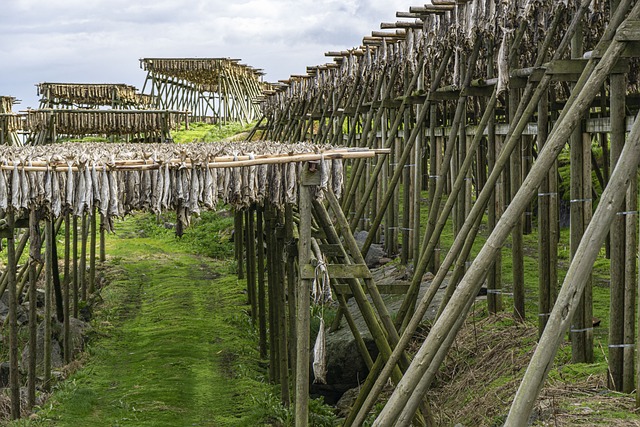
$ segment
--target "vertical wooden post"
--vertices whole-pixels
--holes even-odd
[[[625,254],[626,258],[625,267],[624,324],[623,337],[624,341],[623,354],[623,392],[628,393],[632,393],[635,388],[635,340],[636,304],[638,280],[636,264],[638,244],[637,234],[638,222],[638,182],[637,173],[631,174],[629,186],[627,190],[625,220],[626,226],[625,247]]]
[[[100,262],[103,263],[106,261],[106,219],[104,215],[100,214],[100,240],[99,242],[100,250],[99,254],[100,258]]]
[[[257,263],[258,299],[258,309],[259,341],[260,355],[261,359],[266,359],[267,355],[267,332],[266,317],[265,294],[264,249],[263,213],[264,208],[258,205],[257,212]]]
[[[15,221],[13,208],[9,205],[6,214],[8,234],[7,237],[7,267],[8,275],[9,319],[9,347],[10,369],[10,376],[9,381],[11,393],[11,417],[13,420],[20,418],[21,399],[20,392],[19,356],[18,341],[17,306],[17,292],[16,273],[17,261],[15,252],[14,221]],[[33,301],[30,303],[35,306]]]
[[[296,416],[295,423],[296,427],[307,427],[309,410],[309,361],[310,339],[310,291],[311,281],[302,277],[302,269],[310,263],[311,255],[311,200],[310,187],[313,175],[307,163],[303,171],[302,180],[299,190],[300,206],[300,221],[298,255],[299,260],[300,278],[297,303],[297,327],[297,340],[296,347],[297,351],[296,364],[296,389],[295,412]]]
[[[72,272],[73,304],[73,317],[78,319],[79,313],[79,288],[78,265],[78,217],[73,214],[72,221],[73,238],[72,245]]]
[[[255,206],[250,206],[246,211],[247,235],[247,285],[250,303],[251,303],[251,315],[254,325],[257,323],[258,311],[256,288],[256,276],[255,272],[256,266],[255,216]]]
[[[65,363],[71,363],[71,352],[72,346],[70,334],[70,317],[71,313],[70,300],[70,225],[70,214],[67,212],[64,217],[65,225],[64,263],[64,270],[63,293],[64,300],[63,304],[64,310],[64,349]]]
[[[89,283],[88,290],[89,294],[93,294],[95,292],[96,270],[96,254],[97,232],[97,209],[93,208],[90,214],[89,220],[90,222],[90,239],[89,246],[90,244],[89,259]]]
[[[624,215],[617,215],[613,220],[610,233],[611,264],[609,340],[609,385],[612,389],[621,391],[623,384],[623,350],[624,326],[623,322],[624,316],[624,282],[625,219]],[[612,74],[610,78],[610,110],[611,132],[610,138],[611,144],[611,171],[614,171],[625,143],[625,111],[626,79],[624,74]]]
[[[81,229],[81,246],[80,251],[81,251],[79,263],[79,284],[81,291],[81,295],[82,301],[87,302],[87,282],[86,271],[87,249],[87,241],[89,228],[88,221],[88,215],[85,213],[82,214]]]
[[[289,370],[287,340],[288,341],[286,314],[286,289],[284,255],[284,212],[278,211],[278,224],[276,228],[275,251],[275,257],[276,277],[275,286],[277,287],[278,309],[276,313],[277,317],[279,336],[278,342],[279,346],[278,357],[281,391],[281,401],[286,406],[290,406],[289,377]]]
[[[290,203],[285,205],[285,237],[287,257],[287,288],[288,294],[287,296],[288,310],[289,363],[292,373],[295,367],[296,353],[296,289],[297,281],[296,262],[297,248],[296,241],[294,237],[294,230],[293,207]]]
[[[401,259],[401,263],[406,265],[408,263],[410,246],[410,216],[411,194],[411,171],[409,165],[412,162],[409,160],[408,164],[398,164],[396,167],[402,168],[403,199],[402,222],[402,238]],[[409,108],[404,110],[402,147],[404,148],[408,143],[411,133],[410,124],[411,120]],[[407,80],[405,75],[405,82]]]
[[[28,372],[28,385],[27,390],[28,400],[28,407],[31,408],[35,405],[37,373],[36,374],[37,343],[37,264],[42,262],[41,255],[41,245],[37,214],[35,207],[31,207],[29,217],[30,251],[29,262],[29,349]]]
[[[524,270],[523,245],[523,224],[522,215],[520,215],[512,231],[512,270],[514,302],[514,314],[518,320],[525,320]],[[513,200],[521,185],[522,179],[522,156],[521,152],[522,144],[522,140],[520,139],[511,155],[510,170],[510,195]],[[509,92],[509,117],[511,121],[517,120],[516,113],[520,98],[519,89],[512,88]]]
[[[52,226],[50,217],[45,218],[45,242],[46,246],[45,253],[45,301],[44,324],[44,380],[43,389],[49,392],[51,385],[51,361],[52,339],[52,326],[51,322],[52,306],[53,263]]]
[[[552,287],[550,271],[552,267],[550,263],[550,251],[552,249],[549,243],[550,237],[550,220],[549,209],[550,201],[549,176],[543,179],[538,195],[538,232],[539,254],[538,271],[539,287],[538,310],[538,326],[539,336],[541,336],[547,322],[553,304],[552,295]],[[548,95],[543,95],[538,106],[538,133],[537,138],[538,146],[538,150],[542,150],[548,137],[549,109]]]
[[[413,209],[412,233],[413,263],[414,266],[418,264],[420,253],[421,221],[421,205],[423,173],[423,156],[425,146],[424,129],[423,123],[415,123],[420,129],[415,146],[414,176],[413,199],[412,205]],[[416,70],[419,74],[417,88],[419,91],[424,90],[423,68]],[[428,108],[419,104],[416,108],[416,117],[420,117],[422,108]]]
[[[244,236],[242,212],[239,210],[237,210],[234,216],[234,223],[235,235],[236,249],[237,269],[238,279],[244,279],[244,260],[243,251],[244,253],[243,242]]]

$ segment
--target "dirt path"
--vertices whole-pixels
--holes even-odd
[[[266,386],[260,381],[254,337],[244,312],[246,300],[241,284],[230,274],[228,265],[181,251],[169,241],[145,238],[126,238],[136,233],[125,226],[116,237],[110,237],[107,252],[112,255],[106,274],[111,283],[101,291],[103,301],[96,313],[97,338],[92,341],[88,364],[62,386],[54,396],[54,409],[42,417],[57,426],[243,426],[252,424],[252,395],[263,392]]]

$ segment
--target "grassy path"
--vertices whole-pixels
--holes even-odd
[[[37,425],[75,426],[237,426],[256,425],[257,417],[253,396],[265,395],[269,387],[262,381],[257,362],[256,341],[245,313],[246,296],[242,291],[242,286],[230,272],[228,264],[192,254],[171,238],[133,238],[137,233],[135,220],[128,220],[118,228],[117,235],[109,237],[107,253],[111,255],[106,274],[111,283],[100,292],[103,300],[96,313],[97,338],[92,341],[89,362],[53,395],[54,408],[41,414]]]

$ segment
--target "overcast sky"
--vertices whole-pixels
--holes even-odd
[[[395,12],[424,2],[409,3],[405,0],[106,0],[1,0],[0,25],[0,95],[14,96],[24,101],[14,109],[37,108],[36,82],[125,83],[142,88],[146,74],[139,68],[139,57],[229,57],[242,59],[245,64],[264,69],[268,82],[303,73],[307,65],[316,65],[331,61],[323,56],[326,51],[347,49],[360,45],[362,37],[378,29],[381,22],[396,21]]]

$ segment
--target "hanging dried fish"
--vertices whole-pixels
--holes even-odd
[[[194,167],[191,170],[191,175],[189,196],[188,205],[188,210],[189,214],[200,215],[200,210],[198,202],[198,195],[200,192],[200,181],[198,177],[198,169]]]
[[[106,166],[104,164],[100,173],[101,178],[100,201],[99,209],[102,216],[104,217],[108,216],[108,213],[110,197],[109,191],[110,191],[109,179]]]
[[[59,217],[62,212],[62,201],[60,189],[60,185],[58,173],[55,171],[51,171],[51,209],[53,217]]]
[[[75,205],[74,216],[81,216],[84,212],[86,204],[85,195],[86,197],[86,180],[84,172],[85,164],[80,164],[78,168],[77,179],[78,177],[77,186],[74,187],[76,191],[75,198]]]
[[[4,170],[0,170],[0,211],[3,213],[7,210],[8,204],[7,178]],[[7,165],[6,161],[2,162],[5,166]]]

